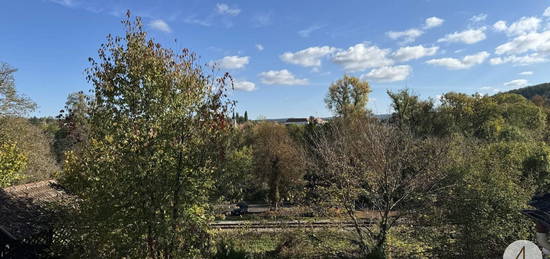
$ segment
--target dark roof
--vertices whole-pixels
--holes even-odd
[[[59,202],[69,196],[65,192],[54,180],[48,180],[26,184],[0,189],[0,226],[0,233],[5,232],[9,233],[12,237],[19,240],[24,239],[48,230],[51,222],[51,212],[48,208],[48,204],[52,202]]]
[[[523,210],[522,213],[528,216],[535,221],[544,225],[550,229],[550,193],[547,194],[533,197],[529,204],[535,208],[534,210]]]

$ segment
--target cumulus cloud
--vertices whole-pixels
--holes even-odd
[[[215,65],[214,64],[218,66],[222,69],[239,69],[245,67],[249,62],[250,57],[246,56],[242,57],[238,56],[226,56],[221,59],[211,62],[211,65]]]
[[[525,72],[520,72],[519,75],[523,75],[528,76],[535,74],[531,71],[523,71]]]
[[[158,19],[151,21],[149,24],[150,27],[154,29],[168,33],[169,33],[172,31],[169,25],[164,21],[160,19]]]
[[[234,82],[234,88],[235,90],[246,91],[254,91],[256,88],[254,83],[249,81],[238,81],[238,80]]]
[[[549,7],[547,8],[546,8],[543,14],[543,16],[548,17],[550,17],[550,7]]]
[[[422,57],[435,55],[439,48],[437,47],[425,47],[421,45],[416,45],[418,46],[412,46],[402,47],[397,50],[398,51],[393,52],[391,56],[397,61],[399,62],[403,62],[415,59],[422,58]]]
[[[216,10],[219,14],[226,15],[234,16],[238,15],[241,11],[240,9],[236,8],[232,8],[228,5],[224,3],[217,3],[216,6]]]
[[[505,21],[500,20],[498,21],[494,24],[493,23],[493,28],[497,31],[505,31],[507,29],[507,25]]]
[[[397,66],[386,66],[378,68],[372,70],[368,73],[361,76],[362,79],[371,79],[378,82],[393,82],[405,80],[411,73],[412,69],[409,65],[401,65]]]
[[[440,26],[444,23],[443,19],[434,16],[426,19],[425,20],[424,24],[421,29],[413,28],[403,31],[389,31],[385,34],[390,38],[394,40],[401,40],[401,44],[405,44],[413,42],[424,33],[424,29],[425,30]]]
[[[438,39],[438,42],[460,42],[468,44],[473,44],[483,40],[487,38],[484,32],[486,29],[486,27],[480,27],[482,28],[474,29],[470,29],[460,32],[456,32],[449,34],[442,38]]]
[[[433,16],[435,17],[430,17],[425,20],[425,23],[424,28],[427,29],[428,29],[440,26],[444,23],[444,20],[440,18]]]
[[[490,63],[493,65],[498,65],[502,64],[511,63],[517,66],[523,66],[537,63],[541,63],[549,61],[546,58],[539,55],[535,53],[533,53],[533,54],[521,56],[512,55],[504,57],[498,57],[490,59]]]
[[[402,43],[404,44],[408,43],[413,42],[420,36],[424,33],[422,30],[414,29],[408,29],[410,30],[402,31],[390,31],[386,33],[387,36],[393,40],[402,39]]]
[[[517,54],[524,53],[528,51],[533,51],[543,53],[550,53],[550,30],[539,33],[534,32],[527,34],[518,36],[510,41],[498,46],[495,50],[495,54],[508,54],[506,53]]]
[[[312,47],[298,51],[293,53],[289,52],[284,53],[279,57],[285,62],[302,66],[307,67],[317,67],[321,66],[321,59],[326,56],[336,51],[336,48],[327,46],[318,47]]]
[[[264,46],[261,44],[256,44],[255,46],[257,50],[261,51],[264,50]]]
[[[356,71],[362,71],[370,68],[393,65],[393,61],[387,57],[390,51],[391,50],[385,49],[381,49],[376,46],[370,46],[364,43],[360,43],[350,47],[345,50],[341,50],[335,53],[332,59],[333,62],[337,64],[342,65],[344,69],[351,72]]]
[[[511,87],[522,87],[527,86],[528,82],[527,80],[523,79],[515,79],[517,80],[512,80],[504,83],[504,86]]]
[[[481,64],[491,55],[487,52],[483,51],[476,54],[466,56],[461,59],[453,58],[447,58],[433,59],[426,61],[426,63],[438,66],[442,66],[447,68],[451,70],[458,70],[471,68],[475,65]]]
[[[296,78],[292,73],[285,69],[282,70],[272,70],[260,73],[259,75],[261,78],[261,82],[265,84],[274,85],[307,85],[309,80],[305,79]]]
[[[477,15],[476,15],[470,18],[469,20],[474,23],[478,23],[486,20],[487,16],[487,14],[482,13]]]
[[[506,31],[510,35],[523,35],[528,33],[537,31],[539,29],[541,21],[539,18],[535,17],[522,17],[521,19],[515,22],[508,27]]]

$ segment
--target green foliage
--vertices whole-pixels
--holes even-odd
[[[269,190],[269,200],[276,209],[283,199],[290,200],[292,197],[292,192],[297,186],[301,185],[301,180],[303,176],[304,163],[302,154],[300,148],[290,136],[285,126],[279,124],[268,122],[262,122],[254,127],[253,140],[254,165],[259,181],[268,186]]]
[[[355,77],[344,75],[343,78],[331,84],[329,91],[325,99],[326,107],[336,115],[345,117],[355,115],[365,115],[367,112],[366,107],[368,100],[368,95],[371,91],[371,87],[367,82]]]
[[[27,162],[25,155],[20,152],[17,148],[15,144],[0,140],[0,188],[4,188],[7,187],[23,178],[22,172],[26,166]]]
[[[494,141],[499,140],[519,140],[529,138],[540,138],[546,126],[546,115],[543,109],[518,94],[504,94],[493,96],[469,95],[451,92],[443,95],[440,106],[435,106],[432,100],[420,101],[417,96],[411,95],[406,89],[396,93],[388,92],[392,100],[392,105],[394,109],[393,122],[398,124],[403,129],[411,130],[418,136],[434,135],[439,136],[446,136],[457,133],[465,136]]]
[[[230,150],[226,157],[224,166],[220,174],[216,178],[216,198],[220,198],[226,201],[234,202],[238,202],[245,199],[246,195],[253,191],[254,185],[253,186],[254,179],[253,168],[254,164],[252,148],[248,146],[244,146]]]
[[[427,228],[420,227],[416,230],[425,242],[433,247],[432,254],[436,257],[453,257],[459,255],[471,258],[491,258],[500,256],[509,243],[519,239],[529,240],[532,236],[531,222],[519,212],[526,207],[528,202],[537,189],[541,189],[540,179],[542,175],[548,182],[548,148],[544,143],[530,142],[504,142],[486,143],[475,141],[471,141],[460,138],[454,141],[455,149],[454,157],[448,172],[452,185],[445,189],[436,196],[433,209],[425,214],[427,218],[419,215],[416,219],[421,221],[420,226],[431,226]],[[430,234],[420,233],[424,231]]]
[[[542,84],[526,87],[521,88],[509,91],[508,93],[518,94],[528,99],[534,99],[532,98],[538,95],[546,98],[550,98],[550,83],[544,83]]]
[[[67,98],[65,108],[58,117],[59,130],[55,134],[55,140],[53,146],[54,152],[58,163],[62,163],[64,160],[64,153],[68,151],[75,150],[87,141],[89,127],[88,123],[89,103],[91,97],[81,92],[71,93]]]
[[[392,107],[395,111],[391,119],[392,122],[397,124],[402,130],[411,130],[417,135],[428,135],[434,132],[437,127],[434,122],[436,113],[434,111],[434,102],[430,99],[426,101],[421,101],[418,96],[412,95],[407,89],[396,92],[387,91],[387,93],[392,100]]]
[[[225,83],[230,77],[215,78],[205,75],[195,55],[186,50],[176,53],[147,38],[140,19],[132,23],[128,12],[128,19],[123,22],[127,33],[122,37],[108,36],[107,42],[99,50],[99,60],[91,59],[91,66],[88,70],[88,80],[94,85],[94,97],[86,117],[89,129],[85,148],[67,154],[63,173],[59,177],[59,182],[79,198],[78,206],[62,223],[58,241],[61,246],[68,240],[68,249],[80,257],[97,258],[113,257],[146,258],[188,258],[204,256],[209,252],[208,245],[209,241],[207,203],[213,184],[212,177],[223,159],[222,143],[230,124],[227,115],[230,103],[226,100]]]
[[[27,160],[27,164],[25,168],[21,173],[24,177],[20,179],[17,183],[22,183],[50,179],[54,174],[60,170],[54,159],[51,148],[52,140],[52,136],[47,133],[39,126],[31,124],[28,119],[8,116],[4,117],[0,117],[0,138],[4,139],[15,144],[20,151],[25,154]]]
[[[233,241],[225,239],[221,239],[217,244],[216,247],[216,252],[214,256],[212,257],[215,259],[242,259],[247,258],[247,254],[244,250],[238,249]]]

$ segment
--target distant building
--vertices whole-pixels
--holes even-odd
[[[283,123],[286,125],[292,124],[297,125],[307,125],[309,122],[310,121],[306,118],[289,118]]]

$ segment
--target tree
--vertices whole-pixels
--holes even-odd
[[[368,94],[372,91],[368,83],[352,76],[344,75],[343,78],[331,84],[329,91],[325,99],[325,102],[328,109],[332,110],[335,115],[345,117],[356,114],[363,115],[367,113],[366,106],[368,99]]]
[[[398,125],[403,130],[410,130],[419,135],[434,134],[434,117],[435,113],[434,108],[434,104],[431,99],[426,101],[419,100],[418,96],[413,95],[406,89],[396,92],[386,91],[392,101],[391,107],[395,110],[391,120]]]
[[[6,116],[23,115],[31,111],[32,111],[36,108],[36,104],[26,97],[21,95],[17,93],[15,86],[15,79],[13,75],[17,70],[11,67],[5,63],[0,63],[0,116]]]
[[[21,176],[16,183],[22,183],[43,180],[52,178],[54,174],[60,170],[59,166],[56,163],[52,151],[52,137],[45,133],[42,128],[29,122],[29,120],[25,118],[9,116],[0,117],[0,139],[3,139],[9,143],[16,145],[17,149],[25,156],[26,162],[26,166],[20,171]]]
[[[86,95],[82,92],[78,92],[74,93],[71,93],[67,98],[64,111],[63,109],[58,117],[59,130],[55,134],[54,151],[58,163],[62,163],[64,160],[64,153],[68,151],[73,150],[82,144],[87,142],[88,128],[89,128],[87,120],[90,106],[88,103],[91,97]]]
[[[229,79],[229,74],[217,79],[205,74],[202,66],[197,64],[197,57],[188,50],[177,52],[165,48],[148,38],[139,17],[132,23],[129,11],[123,23],[127,32],[122,36],[109,36],[98,52],[98,60],[90,58],[91,66],[87,71],[87,78],[94,85],[92,105],[87,113],[89,129],[86,147],[67,154],[66,163],[58,181],[79,198],[78,206],[65,218],[57,240],[61,244],[68,239],[68,249],[80,257],[185,258],[204,256],[208,253],[208,216],[207,201],[213,185],[212,177],[224,155],[220,146],[230,125],[228,118],[231,102],[226,99],[226,83]]]
[[[22,172],[26,166],[27,159],[17,148],[15,144],[0,139],[0,188],[4,188],[9,186],[14,183],[23,178]]]
[[[287,130],[284,125],[268,122],[263,122],[254,127],[254,138],[253,142],[254,162],[257,174],[259,175],[260,180],[269,186],[269,199],[273,207],[277,209],[283,197],[288,198],[292,187],[299,185],[303,174],[304,162],[299,148],[289,135]]]
[[[245,122],[248,121],[248,116],[247,111],[245,111],[244,116],[244,120]]]
[[[433,258],[449,258],[458,255],[468,258],[492,258],[501,256],[502,252],[510,243],[516,240],[531,240],[533,233],[531,229],[532,224],[527,217],[521,214],[521,210],[526,208],[529,201],[537,189],[547,192],[549,176],[548,171],[548,162],[549,150],[547,146],[541,143],[533,142],[502,142],[488,143],[470,139],[459,139],[452,141],[457,151],[453,153],[447,174],[453,180],[450,185],[435,196],[434,206],[426,213],[418,213],[416,225],[431,226],[427,228],[417,228],[416,233],[432,229],[426,237],[426,242],[433,247]]]
[[[328,133],[319,136],[313,156],[314,162],[318,167],[320,177],[318,189],[324,200],[324,206],[335,206],[343,209],[355,224],[355,228],[358,238],[358,243],[364,256],[374,258],[385,257],[385,247],[389,231],[393,228],[401,217],[406,217],[414,213],[420,206],[418,201],[434,192],[443,182],[447,147],[444,141],[430,138],[422,139],[416,139],[406,132],[397,128],[363,118],[350,120],[336,121]],[[378,212],[378,219],[372,222],[374,227],[364,227],[360,225],[355,213],[357,208],[368,209]]]

